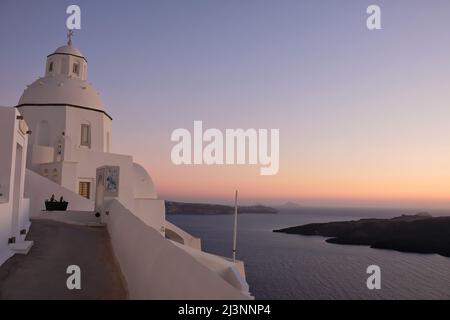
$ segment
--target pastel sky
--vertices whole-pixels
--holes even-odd
[[[335,0],[288,1],[246,0],[74,1],[48,0],[34,1],[0,0],[0,105],[16,105],[25,86],[44,74],[45,57],[66,41],[66,6],[77,3],[82,9],[82,29],[75,34],[74,43],[89,60],[89,80],[98,89],[113,119],[113,152],[131,154],[151,173],[161,197],[166,199],[209,202],[232,202],[234,188],[239,188],[242,202],[273,204],[293,201],[308,205],[342,205],[429,207],[449,207],[450,198],[450,2],[446,0],[423,1]],[[259,176],[259,166],[176,166],[170,161],[171,132],[178,127],[193,130],[193,120],[202,120],[205,128],[280,128],[280,170],[276,176]],[[382,30],[370,31],[366,28],[366,6],[376,3],[382,9]]]

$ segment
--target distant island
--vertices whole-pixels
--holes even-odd
[[[316,223],[281,229],[272,231],[284,233],[304,235],[308,236],[317,235],[328,237],[327,242],[336,244],[359,245],[366,245],[372,248],[389,249],[404,252],[439,254],[443,256],[450,257],[450,217],[433,217],[426,213],[421,213],[414,215],[404,215],[390,219],[363,219],[355,221],[334,222],[324,223]]]
[[[170,201],[166,201],[166,214],[188,214],[209,215],[232,214],[234,213],[234,207],[225,205],[212,204],[192,203],[187,203]],[[253,206],[238,206],[238,214],[275,214],[279,212],[276,209],[262,205],[255,205]]]
[[[278,207],[278,208],[283,209],[299,209],[303,207],[299,204],[294,202],[289,201],[279,206]]]

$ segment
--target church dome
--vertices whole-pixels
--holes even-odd
[[[18,105],[69,105],[104,111],[105,109],[102,101],[97,92],[87,81],[65,75],[57,75],[55,76],[47,76],[37,80],[26,88],[19,101]]]
[[[89,109],[102,112],[111,119],[111,117],[106,113],[104,105],[98,93],[87,80],[87,61],[81,51],[72,45],[71,34],[69,33],[69,40],[67,44],[58,48],[52,53],[48,55],[45,67],[45,76],[40,78],[31,84],[27,86],[18,102],[18,106],[41,106],[54,105],[78,107]]]
[[[157,197],[156,189],[151,177],[143,167],[137,163],[133,163],[134,183],[133,187],[134,191],[134,198],[152,199],[156,199]]]
[[[76,48],[71,45],[65,45],[56,49],[54,53],[52,54],[67,54],[76,56],[84,58],[84,56],[79,49]]]

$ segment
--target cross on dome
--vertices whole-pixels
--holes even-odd
[[[72,38],[74,34],[73,30],[69,30],[67,34],[68,43],[67,41],[68,46],[72,46]]]

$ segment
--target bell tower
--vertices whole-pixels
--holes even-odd
[[[87,61],[83,54],[79,50],[72,46],[73,31],[70,30],[67,36],[68,40],[67,45],[60,47],[53,53],[47,56],[47,61],[46,65],[45,76],[51,76],[64,75],[82,80],[87,80]]]

